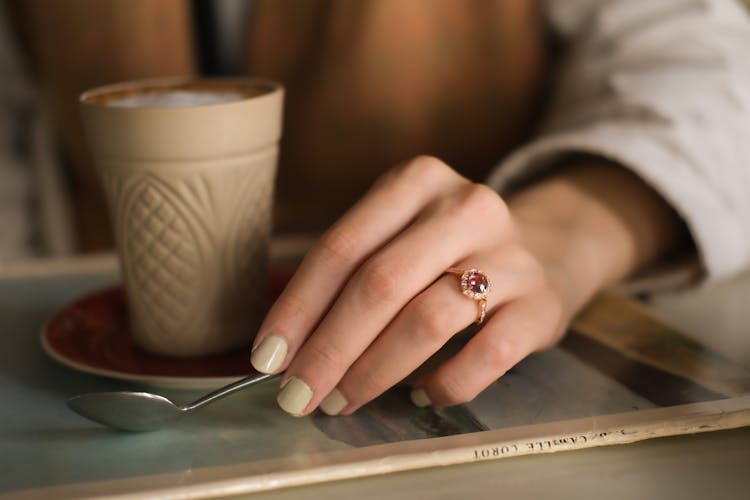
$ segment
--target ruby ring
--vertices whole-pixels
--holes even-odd
[[[460,285],[462,293],[478,303],[478,313],[476,321],[477,326],[484,321],[486,315],[487,297],[491,289],[490,283],[488,278],[482,271],[475,269],[464,270],[457,268],[448,268],[446,272],[460,277]]]

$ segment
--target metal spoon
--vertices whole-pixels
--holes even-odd
[[[233,393],[263,382],[278,378],[280,374],[271,375],[265,374],[254,374],[216,390],[188,404],[179,406],[163,396],[145,392],[133,392],[125,391],[90,393],[74,396],[68,400],[68,406],[77,413],[88,419],[115,429],[129,431],[145,431],[154,430],[196,409],[207,405]]]

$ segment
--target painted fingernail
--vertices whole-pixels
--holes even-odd
[[[430,399],[426,393],[423,389],[413,389],[410,395],[412,403],[416,406],[422,408],[427,407],[433,405]]]
[[[277,371],[283,363],[287,353],[287,344],[285,340],[278,336],[272,335],[267,337],[252,351],[251,358],[251,364],[256,370],[262,373],[273,373]]]
[[[348,405],[348,401],[346,399],[338,389],[334,388],[323,400],[319,406],[322,411],[328,415],[333,416],[337,415]]]
[[[313,393],[310,387],[302,380],[295,377],[291,377],[286,382],[277,397],[277,402],[281,409],[293,416],[302,416],[305,409],[312,398]]]

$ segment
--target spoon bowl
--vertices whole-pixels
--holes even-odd
[[[145,392],[118,391],[81,394],[68,399],[68,406],[78,414],[90,420],[118,430],[129,431],[149,431],[158,429],[194,410],[216,401],[233,393],[263,382],[278,378],[280,374],[273,375],[263,374],[253,374],[214,391],[188,404],[179,406],[163,396]]]

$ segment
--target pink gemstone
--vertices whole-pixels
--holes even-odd
[[[466,282],[468,287],[470,291],[476,294],[482,294],[486,292],[488,288],[489,284],[487,279],[485,275],[479,272],[472,272],[468,277]]]

